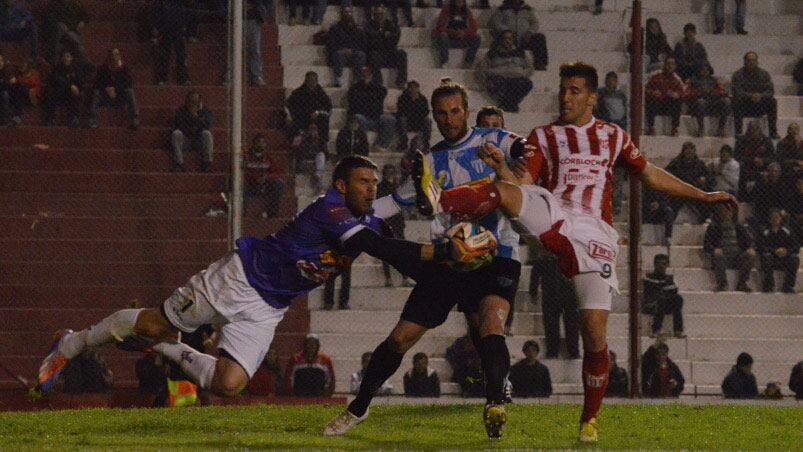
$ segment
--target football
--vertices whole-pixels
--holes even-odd
[[[496,240],[492,233],[482,226],[474,223],[466,222],[461,222],[448,229],[446,234],[450,239],[457,239],[457,243],[453,240],[453,246],[461,246],[461,257],[451,264],[456,270],[466,272],[475,270],[488,264],[492,261],[495,253],[496,245]],[[482,253],[480,251],[489,248],[493,251],[489,253]]]

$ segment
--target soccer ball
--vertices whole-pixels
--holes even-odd
[[[493,234],[482,226],[474,223],[462,222],[453,226],[447,230],[446,235],[449,239],[457,239],[457,241],[453,241],[453,246],[461,246],[460,259],[449,263],[455,270],[463,272],[473,271],[491,263],[494,256],[497,242]],[[493,251],[489,253],[482,253],[479,251],[487,248],[489,248]]]

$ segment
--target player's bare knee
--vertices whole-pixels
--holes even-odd
[[[605,348],[607,341],[606,337],[607,315],[607,311],[589,310],[580,310],[580,331],[583,341],[583,347],[586,352],[598,352]]]
[[[244,372],[234,372],[225,367],[217,366],[212,382],[212,391],[217,395],[223,397],[234,397],[241,393],[247,385],[249,380],[247,376]]]
[[[177,330],[164,318],[158,309],[143,309],[138,316],[133,330],[135,334],[152,338],[161,338],[173,336],[177,335]]]
[[[417,342],[427,329],[424,327],[411,322],[401,321],[393,330],[387,339],[388,346],[395,352],[404,354],[417,343]]]

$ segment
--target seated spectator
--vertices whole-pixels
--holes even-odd
[[[416,81],[410,81],[397,100],[396,111],[396,121],[399,138],[399,142],[396,150],[400,152],[405,152],[408,147],[408,132],[417,132],[421,134],[421,141],[425,149],[421,150],[426,152],[429,148],[432,127],[429,115],[430,112],[428,99],[420,92],[420,84]]]
[[[211,165],[213,160],[214,144],[211,130],[213,118],[211,112],[205,108],[200,93],[193,90],[187,94],[184,105],[176,111],[172,125],[173,130],[171,138],[172,150],[173,171],[182,172],[186,171],[183,155],[183,151],[191,149],[202,151],[201,172],[211,172]]]
[[[529,286],[530,300],[535,304],[539,285],[541,286],[541,306],[547,358],[558,358],[561,346],[561,330],[560,325],[562,318],[565,335],[564,341],[569,359],[579,359],[579,321],[578,300],[576,292],[570,279],[565,277],[560,271],[557,258],[539,244],[534,244],[529,247],[532,269]]]
[[[399,40],[401,35],[400,28],[394,19],[385,17],[385,7],[379,3],[374,9],[371,19],[367,24],[366,29],[368,56],[368,64],[372,69],[374,78],[378,83],[383,84],[381,68],[387,67],[396,69],[396,77],[395,82],[396,86],[401,88],[406,84],[407,76],[407,53],[398,47]]]
[[[44,20],[44,28],[46,36],[48,60],[53,64],[65,49],[74,56],[77,64],[83,65],[89,62],[80,33],[84,27],[89,17],[77,0],[50,0],[46,6],[43,14]]]
[[[35,21],[31,13],[23,2],[19,0],[3,0],[0,4],[0,41],[9,42],[28,41],[29,45],[30,58],[36,58],[38,54],[38,41],[39,31]]]
[[[710,184],[708,180],[708,172],[704,161],[697,156],[696,151],[696,147],[692,141],[683,142],[681,153],[676,157],[667,165],[666,170],[679,179],[704,191],[707,191]],[[697,215],[701,223],[709,217],[710,213],[706,205],[678,198],[673,197],[669,199],[669,203],[676,215],[682,206],[686,206],[692,209]]]
[[[643,189],[642,212],[642,222],[645,224],[660,224],[664,225],[664,233],[663,243],[666,247],[671,245],[674,221],[676,217],[676,213],[671,206],[667,197],[661,192],[645,187]]]
[[[731,87],[733,95],[733,110],[736,136],[742,134],[742,121],[744,117],[759,117],[766,114],[768,119],[769,132],[772,139],[778,139],[777,126],[777,102],[774,96],[774,85],[770,74],[759,66],[757,52],[746,52],[744,59],[744,67],[737,70],[731,77]]]
[[[738,355],[736,364],[725,378],[721,386],[723,394],[726,398],[757,398],[758,392],[756,379],[752,371],[753,359],[750,354],[743,352]]]
[[[800,126],[798,123],[790,123],[787,129],[787,135],[777,143],[776,152],[776,157],[781,165],[783,174],[786,179],[793,179],[798,175],[803,174],[803,139],[801,139]]]
[[[362,381],[371,359],[372,352],[366,352],[362,354],[361,361],[361,370],[352,374],[350,382],[350,392],[353,394],[358,394]],[[386,380],[377,391],[377,395],[390,395],[393,391],[393,386]]]
[[[311,1],[299,0],[288,0],[288,8],[289,16],[288,25],[309,25],[310,23],[313,25],[320,25],[324,16],[327,4],[327,0],[315,0]],[[299,6],[302,8],[301,16],[297,18],[297,11]],[[310,16],[311,9],[312,7],[312,16]]]
[[[687,23],[683,29],[683,33],[684,37],[676,44],[674,51],[674,55],[677,60],[677,71],[681,78],[686,81],[696,73],[701,66],[708,63],[707,53],[702,43],[696,41],[696,26],[691,23]]]
[[[186,48],[188,28],[190,18],[181,0],[165,0],[156,3],[152,12],[153,36],[156,43],[156,78],[158,86],[168,83],[168,74],[172,52],[174,51],[176,56],[176,74],[178,85],[189,85],[190,83],[186,62]]]
[[[644,54],[648,57],[645,63],[646,67],[645,72],[648,73],[659,69],[664,65],[665,59],[673,54],[672,49],[669,44],[666,36],[662,29],[660,22],[654,18],[648,18],[646,22],[646,27],[644,39]]]
[[[664,62],[663,70],[651,75],[645,89],[646,107],[645,111],[648,130],[648,135],[655,135],[655,116],[660,115],[670,116],[672,126],[671,135],[677,137],[682,103],[685,93],[685,88],[681,79],[675,72],[676,66],[676,61],[674,57],[668,56]]]
[[[775,209],[784,210],[787,205],[787,201],[789,198],[789,188],[782,178],[781,168],[779,164],[773,161],[768,165],[766,175],[762,174],[760,178],[757,182],[754,189],[753,215],[754,225],[764,225],[767,223],[771,209]],[[758,229],[763,229],[763,227],[759,226]]]
[[[170,367],[164,362],[165,358],[161,355],[155,352],[151,352],[146,354],[136,361],[135,368],[135,372],[138,383],[138,391],[141,396],[149,397],[154,396],[153,407],[162,407],[166,406],[168,397],[167,380],[170,373]]]
[[[108,368],[105,361],[99,356],[97,352],[91,349],[85,349],[81,354],[69,360],[63,371],[62,376],[64,383],[63,392],[76,394],[99,393],[105,393],[111,391],[113,384],[113,374]]]
[[[739,35],[745,35],[748,33],[744,30],[746,11],[746,0],[735,0],[736,10],[734,16],[733,15],[735,29]],[[714,34],[720,34],[724,31],[725,15],[724,0],[714,0],[713,2],[715,30],[714,29]]]
[[[412,8],[412,4],[411,0],[364,0],[366,18],[370,16],[373,10],[376,6],[382,5],[387,7],[394,22],[401,24],[398,13],[399,6],[401,7],[405,22],[405,26],[409,27],[413,27]]]
[[[21,84],[17,72],[11,65],[6,63],[4,55],[0,52],[0,126],[5,125],[16,126],[22,123],[21,116],[24,106],[28,105],[29,101],[29,91],[26,85]]]
[[[62,52],[60,62],[56,65],[47,82],[42,103],[42,111],[43,125],[49,127],[54,125],[54,116],[56,107],[60,105],[67,107],[69,114],[69,126],[75,128],[79,126],[79,115],[83,97],[82,92],[84,81],[84,74],[73,60],[72,54],[66,50]]]
[[[799,361],[793,368],[790,375],[789,382],[789,386],[790,390],[795,393],[795,398],[798,400],[803,400],[803,361]]]
[[[466,363],[466,372],[458,382],[461,389],[461,397],[485,397],[485,380],[484,374],[479,356],[471,356]]]
[[[628,113],[629,105],[627,96],[618,86],[618,76],[616,72],[611,71],[606,74],[605,81],[605,86],[598,89],[597,94],[597,102],[594,109],[594,115],[598,118],[604,121],[616,124],[626,130],[628,126]]]
[[[289,395],[305,397],[330,397],[335,389],[335,373],[331,360],[328,355],[320,352],[320,342],[316,334],[308,334],[304,342],[303,350],[295,354],[286,366],[284,387]]]
[[[708,170],[713,184],[713,189],[717,191],[724,191],[736,195],[739,189],[740,165],[733,157],[733,149],[727,144],[721,147],[719,153],[719,157],[709,164]]]
[[[723,205],[717,205],[714,210],[713,220],[706,230],[704,238],[704,250],[711,260],[716,282],[715,292],[727,290],[728,284],[725,269],[730,268],[738,269],[738,276],[736,290],[744,292],[752,292],[746,282],[754,265],[757,254],[753,244],[753,238],[747,227],[737,223],[735,219],[736,212],[732,212],[729,208]]]
[[[795,293],[795,288],[797,273],[800,262],[798,255],[800,246],[790,229],[782,226],[782,213],[777,209],[771,209],[769,213],[769,224],[758,237],[758,247],[761,257],[761,264],[763,275],[762,291],[768,293],[774,292],[774,283],[773,270],[781,270],[785,272],[782,292],[787,293]]]
[[[285,185],[282,179],[282,172],[271,157],[268,150],[268,142],[264,135],[258,134],[253,138],[251,147],[246,155],[244,164],[245,182],[246,180],[245,195],[251,197],[260,197],[264,202],[264,217],[277,217],[281,204]]]
[[[505,125],[504,120],[504,114],[503,110],[496,106],[490,105],[481,108],[477,113],[475,126],[482,128],[504,128]]]
[[[393,140],[393,134],[397,127],[393,114],[383,113],[385,98],[387,94],[387,89],[373,79],[370,68],[362,67],[362,78],[352,84],[347,93],[347,114],[352,115],[360,122],[364,130],[378,132],[378,136],[374,144],[377,152],[386,152]]]
[[[265,358],[248,383],[247,390],[250,395],[257,396],[273,396],[283,394],[283,382],[281,368],[279,362],[279,356],[275,347],[271,347],[266,354]]]
[[[797,96],[803,96],[803,58],[801,58],[796,64],[793,70],[793,79],[798,85]]]
[[[353,77],[359,79],[361,73],[360,70],[366,65],[367,59],[366,55],[367,45],[365,32],[358,27],[353,17],[353,9],[349,6],[342,6],[340,10],[340,21],[334,24],[328,31],[326,43],[326,51],[329,63],[332,67],[335,79],[333,84],[337,87],[343,86],[342,77],[343,69],[346,64],[351,64]]]
[[[114,48],[109,50],[106,62],[97,70],[92,88],[92,95],[89,107],[89,120],[88,124],[90,128],[97,128],[97,111],[99,106],[124,106],[127,110],[130,123],[129,127],[133,130],[137,130],[139,126],[139,113],[133,89],[133,80],[129,68],[123,62],[119,49]]]
[[[657,254],[654,258],[654,271],[647,274],[643,281],[644,299],[643,312],[653,313],[652,330],[651,337],[656,337],[662,328],[664,316],[668,314],[672,314],[674,335],[677,338],[685,338],[682,313],[683,299],[678,292],[678,288],[674,281],[673,275],[666,273],[670,263],[669,256],[665,254]]]
[[[450,0],[448,5],[441,10],[435,27],[433,31],[433,43],[438,56],[436,67],[442,68],[449,62],[449,48],[467,48],[464,60],[464,68],[469,68],[473,65],[475,57],[481,43],[481,39],[477,32],[478,28],[476,20],[464,0]]]
[[[293,139],[291,143],[291,151],[294,156],[296,165],[296,172],[299,174],[307,174],[312,191],[316,195],[320,193],[322,189],[322,181],[325,174],[326,152],[326,146],[319,133],[316,123],[311,123],[307,130],[303,130],[297,135]]]
[[[307,129],[312,122],[316,123],[325,143],[329,141],[329,125],[330,113],[332,109],[332,101],[318,81],[318,74],[312,71],[305,73],[305,81],[301,86],[292,91],[291,95],[287,98],[287,107],[290,113],[292,124],[292,134],[295,135],[298,131]]]
[[[665,344],[666,336],[662,334],[658,334],[655,339],[655,342],[649,346],[641,356],[640,365],[640,373],[641,377],[640,381],[642,394],[646,394],[647,388],[647,378],[655,372],[657,368],[657,349]]]
[[[651,398],[669,398],[678,397],[683,390],[685,383],[685,379],[677,365],[668,357],[669,349],[665,343],[662,343],[655,348],[655,367],[651,374],[647,375],[645,382],[646,389],[644,395]]]
[[[455,340],[446,350],[445,358],[452,368],[452,381],[461,384],[461,388],[471,372],[470,364],[475,361],[479,361],[479,355],[469,334],[465,335]]]
[[[440,380],[438,374],[432,369],[428,367],[428,358],[426,354],[422,352],[417,352],[413,358],[413,368],[405,374],[403,379],[405,395],[415,397],[440,397]]]
[[[522,350],[526,357],[510,367],[509,379],[512,385],[513,395],[517,397],[548,397],[553,393],[552,384],[549,369],[537,360],[540,348],[537,342],[533,340],[529,340],[524,343]]]
[[[756,182],[761,178],[761,173],[767,170],[767,165],[775,158],[774,154],[774,150],[771,139],[763,134],[760,126],[757,121],[749,122],[746,135],[736,137],[736,143],[734,157],[740,162],[740,199],[747,201],[753,200]]]
[[[399,171],[394,164],[388,163],[383,166],[382,171],[382,179],[377,186],[377,199],[385,196],[394,194],[400,183],[400,178]],[[405,221],[403,213],[399,212],[397,214],[385,219],[385,224],[390,230],[390,236],[399,239],[404,239]],[[390,270],[390,265],[383,261],[382,263],[385,280],[385,287],[393,287]],[[407,277],[403,276],[404,285],[408,285]]]
[[[345,127],[339,130],[336,139],[336,153],[338,159],[351,155],[359,155],[368,156],[369,152],[369,146],[367,136],[359,120],[355,116],[350,116],[347,120]]]
[[[516,47],[515,39],[512,31],[504,31],[489,51],[483,61],[482,68],[486,89],[493,98],[497,99],[502,109],[512,112],[519,112],[519,104],[532,89],[533,84],[529,77],[533,71],[525,57],[523,49]]]
[[[17,80],[20,85],[25,86],[28,91],[27,99],[24,104],[28,106],[35,106],[39,105],[42,93],[42,89],[41,76],[39,70],[37,70],[32,60],[26,60],[21,65],[17,74]]]
[[[516,47],[533,52],[534,70],[546,70],[548,62],[548,53],[545,36],[538,32],[538,22],[531,7],[522,0],[504,0],[502,4],[491,16],[488,23],[494,40],[498,41],[501,37],[502,33],[508,31],[513,33],[516,43]]]
[[[609,351],[610,360],[609,375],[608,383],[605,394],[605,397],[629,397],[629,377],[627,371],[623,368],[618,366],[616,362],[616,355],[613,351]]]
[[[689,79],[687,85],[688,103],[697,121],[698,127],[697,136],[704,137],[704,116],[708,115],[718,117],[718,127],[717,136],[724,137],[724,127],[730,112],[730,100],[723,86],[713,75],[713,69],[708,62],[702,62],[698,68],[696,73]]]

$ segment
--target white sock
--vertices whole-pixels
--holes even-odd
[[[184,372],[191,377],[203,389],[210,389],[216,366],[217,358],[207,354],[203,354],[183,343],[168,343],[162,342],[153,346],[154,350],[171,360],[177,363]]]
[[[133,330],[138,316],[142,309],[124,309],[114,313],[88,328],[67,336],[62,341],[60,350],[68,360],[79,354],[87,347],[99,347],[116,341],[120,341],[133,334]]]

